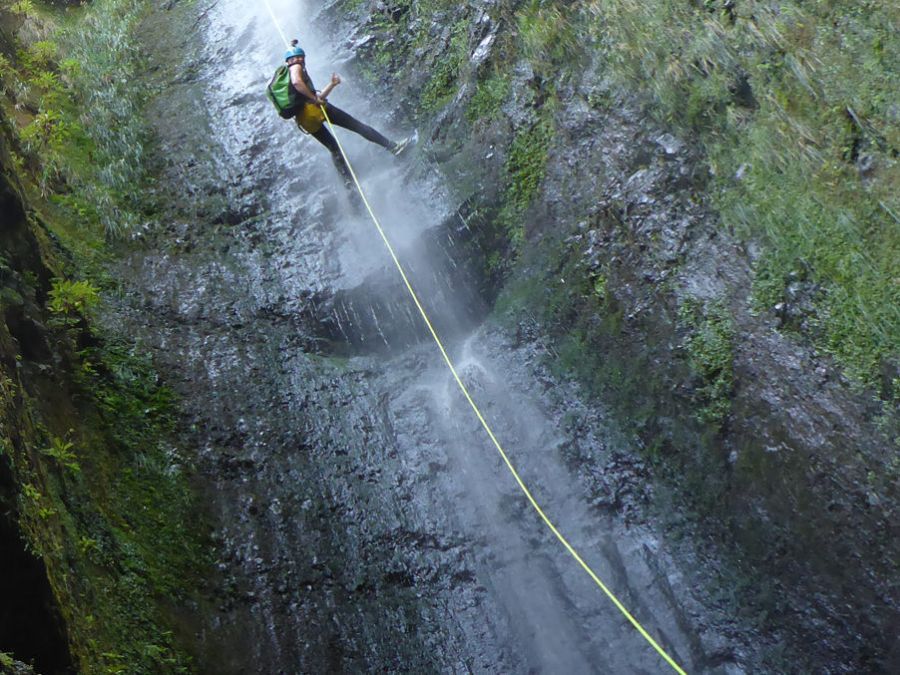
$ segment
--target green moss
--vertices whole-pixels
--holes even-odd
[[[475,92],[468,102],[465,114],[467,120],[473,123],[478,122],[483,123],[496,118],[500,115],[502,105],[510,95],[511,83],[508,75],[501,72],[494,72],[488,77],[478,82]]]
[[[758,304],[767,308],[783,294],[785,281],[799,265],[809,270],[810,279],[822,287],[818,321],[808,339],[834,355],[853,379],[887,394],[879,379],[881,371],[900,361],[900,162],[900,120],[896,113],[896,91],[900,90],[900,37],[896,6],[880,2],[847,3],[831,0],[808,4],[790,0],[773,5],[755,0],[733,3],[681,3],[614,0],[594,8],[599,15],[591,29],[603,45],[610,72],[647,99],[656,116],[698,134],[708,150],[711,171],[716,175],[716,200],[725,224],[746,239],[755,239],[765,246],[756,286]]]
[[[90,353],[96,368],[92,374],[78,373],[73,392],[77,408],[51,395],[38,400],[33,385],[23,399],[28,416],[44,422],[21,440],[25,443],[12,453],[14,469],[23,487],[19,501],[20,521],[31,548],[43,558],[68,627],[74,657],[85,672],[184,672],[190,663],[176,643],[163,607],[183,604],[199,585],[210,560],[183,460],[167,438],[173,428],[173,395],[158,384],[149,362],[131,349],[105,341]],[[40,462],[28,446],[38,445],[53,462]],[[50,430],[69,425],[65,438]]]
[[[447,48],[432,70],[431,76],[423,88],[420,99],[423,112],[432,112],[444,105],[453,97],[457,90],[457,84],[462,65],[466,62],[468,43],[468,26],[466,20],[461,20],[452,27],[450,40]]]
[[[132,197],[147,187],[142,163],[143,121],[138,109],[147,94],[134,72],[139,57],[131,35],[145,3],[134,0],[103,0],[64,13],[46,10],[40,32],[53,35],[54,52],[49,43],[20,49],[24,62],[8,64],[16,76],[2,73],[7,111],[18,105],[38,106],[37,115],[18,114],[20,162],[15,168],[28,186],[36,219],[15,226],[29,229],[42,243],[41,257],[50,270],[25,270],[17,277],[30,287],[4,293],[3,306],[12,303],[33,314],[39,279],[56,277],[38,322],[48,327],[45,338],[53,354],[53,368],[39,367],[20,354],[5,325],[0,322],[0,347],[19,364],[0,376],[0,444],[21,489],[16,508],[27,547],[42,558],[67,629],[70,649],[79,673],[137,673],[186,672],[192,665],[172,628],[185,622],[172,609],[190,603],[210,565],[202,513],[189,483],[191,471],[172,436],[176,401],[171,391],[160,385],[149,359],[133,346],[93,326],[91,309],[102,309],[98,291],[113,285],[102,272],[104,234],[121,230],[138,217],[152,217],[146,203]],[[78,122],[87,108],[93,123],[86,129]],[[58,256],[60,243],[67,249],[64,263]],[[68,57],[56,64],[60,52]]]
[[[498,216],[501,226],[506,230],[513,245],[518,246],[523,239],[527,208],[539,193],[540,183],[544,176],[548,154],[553,132],[553,125],[549,113],[544,114],[534,126],[519,131],[513,139],[505,166],[506,179],[502,200],[503,205]]]
[[[722,302],[714,302],[704,306],[701,302],[689,299],[684,301],[679,308],[679,325],[687,334],[683,344],[691,369],[702,380],[697,392],[698,407],[695,414],[699,422],[720,427],[730,411],[734,378],[733,367],[735,339],[733,321],[730,313]]]

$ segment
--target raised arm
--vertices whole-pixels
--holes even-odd
[[[324,102],[324,101],[334,88],[341,83],[341,79],[339,75],[333,72],[330,83],[323,89],[319,95],[320,99]]]

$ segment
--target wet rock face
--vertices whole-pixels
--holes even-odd
[[[651,123],[628,96],[609,87],[596,64],[565,84],[538,196],[522,214],[521,260],[507,287],[535,286],[509,330],[479,325],[512,264],[513,248],[496,222],[517,130],[533,123],[546,98],[547,74],[516,62],[508,98],[497,115],[472,124],[463,111],[473,79],[437,101],[433,115],[411,110],[433,68],[438,68],[460,21],[475,48],[466,64],[479,73],[500,57],[513,22],[490,12],[507,3],[458,3],[437,16],[416,14],[430,41],[411,46],[395,35],[383,80],[342,87],[333,99],[378,128],[401,131],[411,111],[420,116],[423,153],[408,165],[389,165],[377,149],[348,141],[365,184],[467,379],[547,505],[690,672],[733,673],[785,669],[762,659],[763,648],[811,639],[804,626],[814,625],[821,652],[786,648],[811,670],[847,672],[885,663],[896,604],[884,582],[895,544],[893,513],[877,485],[864,498],[879,520],[860,516],[853,485],[839,490],[842,470],[860,452],[875,460],[879,452],[862,404],[766,318],[753,316],[746,303],[750,272],[744,248],[718,224],[703,195],[707,175],[691,142]],[[527,506],[436,358],[369,224],[348,210],[325,151],[274,116],[258,92],[280,53],[278,37],[259,6],[232,1],[213,4],[203,19],[166,23],[160,59],[191,64],[190,77],[170,65],[165,95],[155,102],[162,194],[172,206],[161,224],[131,242],[117,273],[129,285],[115,321],[154,351],[158,364],[185,401],[183,427],[192,441],[215,519],[219,574],[198,658],[212,672],[326,671],[653,672],[660,664],[537,527]],[[328,74],[333,63],[360,68],[388,32],[372,29],[372,18],[399,25],[413,12],[409,3],[325,3],[314,25],[300,25],[313,66]],[[678,474],[710,528],[685,525],[689,541],[675,553],[646,515],[656,491],[647,484],[661,473]],[[733,598],[737,572],[773,575],[768,600],[728,602],[700,591],[719,569],[723,594]],[[600,403],[546,368],[563,361],[606,400]],[[788,318],[802,322],[810,288],[799,285]],[[184,27],[196,26],[199,53],[184,55]],[[764,617],[761,631],[739,623],[743,612]],[[749,565],[723,564],[723,549],[734,549]],[[869,579],[868,591],[855,597],[845,587]],[[866,606],[879,608],[871,625],[859,619]],[[727,537],[722,548],[702,544],[713,536]],[[695,418],[699,407],[713,410],[706,423]],[[831,545],[838,527],[848,548]],[[459,231],[459,213],[476,234]],[[846,621],[835,606],[853,607]],[[882,549],[871,554],[874,531]]]
[[[279,58],[259,46],[279,43],[262,7],[233,0],[214,4],[202,22],[158,16],[160,36],[145,28],[166,63],[204,64],[187,83],[177,67],[159,68],[166,93],[153,103],[164,217],[122,248],[122,262],[114,272],[127,286],[112,322],[153,351],[156,363],[184,403],[181,429],[192,446],[214,520],[218,578],[213,581],[206,629],[196,640],[197,661],[211,672],[530,672],[652,672],[660,661],[583,572],[567,558],[533,513],[430,344],[371,223],[352,215],[325,151],[274,115],[261,95],[261,77]],[[741,672],[747,635],[728,626],[721,613],[693,597],[688,580],[644,515],[646,466],[616,434],[602,407],[583,402],[578,387],[551,374],[542,362],[549,349],[536,322],[509,333],[482,319],[499,291],[502,243],[480,203],[448,194],[443,172],[426,153],[403,164],[344,133],[362,182],[462,374],[546,506],[676,657],[691,671]],[[369,123],[400,136],[360,84],[333,100]],[[325,43],[343,43],[305,27],[306,48],[328,73],[335,57]],[[180,31],[192,25],[200,32],[189,40]],[[468,158],[448,169],[462,175]]]
[[[688,143],[659,132],[623,100],[615,112],[594,114],[593,124],[569,113],[562,127],[578,126],[580,141],[559,151],[566,161],[551,161],[544,186],[543,211],[530,234],[533,239],[557,238],[561,223],[570,223],[563,256],[577,262],[568,270],[603,280],[602,299],[594,303],[557,289],[548,295],[567,297],[577,310],[565,315],[585,330],[586,343],[640,386],[596,384],[607,396],[618,397],[650,447],[661,448],[669,465],[676,467],[695,507],[722,524],[748,564],[743,567],[763,579],[777,617],[800,611],[803,621],[782,623],[785,633],[802,645],[810,622],[817,624],[818,649],[806,656],[810,663],[844,672],[886,668],[897,642],[890,628],[900,619],[900,600],[890,580],[895,576],[897,495],[889,477],[890,440],[875,427],[878,408],[852,390],[829,365],[792,336],[813,320],[813,301],[819,289],[799,275],[788,284],[784,301],[774,308],[774,315],[759,314],[750,307],[750,260],[742,244],[729,235],[705,206],[703,172]],[[697,411],[708,403],[691,367],[691,336],[704,325],[685,325],[683,307],[693,302],[725,302],[735,330],[728,362],[734,387],[726,393],[728,410],[713,436],[697,420]],[[594,169],[572,176],[571,164]],[[851,617],[835,609],[839,605],[854,607]],[[650,408],[648,416],[635,419],[633,411]],[[579,205],[574,202],[581,194],[591,195]]]
[[[775,613],[799,609],[808,621],[818,621],[819,647],[810,660],[846,671],[886,667],[897,644],[890,628],[900,617],[900,598],[892,585],[898,553],[893,523],[897,520],[897,491],[890,478],[891,441],[875,426],[878,408],[843,381],[828,360],[817,357],[793,335],[813,320],[813,300],[820,289],[799,275],[788,284],[784,302],[775,308],[775,316],[757,313],[750,306],[750,260],[742,244],[729,235],[704,206],[703,183],[696,156],[676,143],[663,143],[638,115],[606,117],[596,132],[603,139],[605,126],[636,131],[630,148],[603,142],[602,170],[590,173],[612,177],[605,183],[594,184],[592,192],[605,198],[597,205],[607,214],[610,200],[618,206],[616,218],[587,233],[605,245],[596,247],[574,240],[573,255],[580,247],[590,266],[611,270],[605,277],[606,308],[596,312],[602,323],[612,307],[623,317],[619,334],[601,338],[592,345],[619,362],[650,365],[651,380],[631,400],[652,405],[656,412],[644,434],[650,444],[662,445],[694,495],[707,513],[726,524],[753,571],[773,584]],[[693,329],[676,318],[686,301],[718,299],[726,303],[736,331],[729,360],[734,375],[727,414],[715,437],[704,437],[694,422],[698,407],[705,404],[680,368],[684,358],[684,333]],[[659,146],[648,166],[628,175],[628,158],[655,151],[651,144]],[[551,166],[546,191],[565,190],[568,178]],[[547,222],[574,221],[579,212],[551,206]],[[800,623],[786,628],[801,643],[807,628]],[[856,607],[853,619],[834,609],[837,603]]]
[[[843,672],[887,669],[898,647],[895,628],[900,620],[900,596],[894,584],[898,557],[895,443],[878,429],[879,409],[845,382],[827,358],[814,353],[798,335],[815,333],[814,303],[822,290],[799,269],[770,313],[751,307],[752,243],[736,239],[709,206],[707,167],[693,140],[656,125],[628,92],[618,90],[606,80],[601,63],[593,63],[578,74],[559,72],[553,139],[539,195],[521,216],[525,243],[508,289],[532,288],[528,309],[539,314],[566,349],[575,351],[569,366],[607,402],[682,490],[682,499],[708,523],[707,534],[725,539],[723,550],[735,550],[731,574],[765,581],[761,591],[741,599],[753,613],[776,618],[781,637],[793,644],[810,669]],[[457,191],[486,209],[497,208],[516,131],[535,123],[550,83],[527,62],[508,63],[510,90],[500,114],[472,125],[465,112],[481,74],[510,56],[494,52],[512,28],[505,13],[478,3],[461,3],[437,16],[417,15],[409,29],[424,23],[433,42],[411,46],[371,16],[324,13],[350,35],[346,43],[362,67],[377,54],[391,66],[375,72],[404,99],[427,102],[427,76],[416,64],[438,64],[451,53],[448,26],[462,25],[472,50],[465,69],[431,118],[398,105],[425,123],[429,150]],[[707,339],[720,315],[727,324],[727,341]],[[736,91],[752,107],[752,93]],[[365,33],[371,38],[361,44],[353,38]]]
[[[406,290],[396,269],[385,268],[369,275],[361,284],[350,289],[327,290],[305,295],[300,315],[307,328],[316,334],[316,351],[323,354],[344,355],[374,353],[385,355],[404,351],[416,344],[429,341],[431,337],[414,304],[402,301]],[[412,262],[406,271],[418,281],[416,292],[433,308],[439,309],[434,318],[434,326],[440,335],[452,340],[468,333],[485,317],[489,302],[496,294],[496,290],[487,287],[488,280],[481,276],[485,266],[485,244],[475,222],[469,222],[462,207],[449,216],[435,229],[425,233],[417,245],[425,251],[424,257],[429,260],[453,261],[463,255],[465,264],[448,264],[445,269],[436,271]],[[441,311],[448,307],[455,307],[451,312]]]
[[[73,673],[60,617],[43,562],[26,549],[15,518],[15,484],[5,464],[5,460],[0,460],[0,506],[4,507],[4,513],[0,518],[0,593],[4,599],[0,611],[0,652],[8,652],[23,661],[31,662],[43,673]],[[32,673],[31,669],[17,663],[7,669],[0,654],[0,673]]]

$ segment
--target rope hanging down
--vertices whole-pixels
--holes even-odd
[[[687,674],[637,620],[584,560],[544,512],[526,485],[493,432],[457,371],[442,341],[436,331],[409,279],[393,247],[368,200],[327,113],[326,106],[322,105],[322,110],[329,128],[336,140],[342,156],[345,161],[362,200],[410,296],[421,316],[439,350],[444,361],[465,398],[524,495],[541,519],[562,545],[628,621],[665,661],[680,675]],[[285,44],[289,44],[280,27],[268,0],[264,0],[269,12]]]

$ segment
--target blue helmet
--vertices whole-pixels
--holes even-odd
[[[305,57],[305,53],[303,49],[298,45],[298,40],[294,39],[291,43],[291,47],[286,51],[284,55],[285,61],[289,60],[296,57]]]

